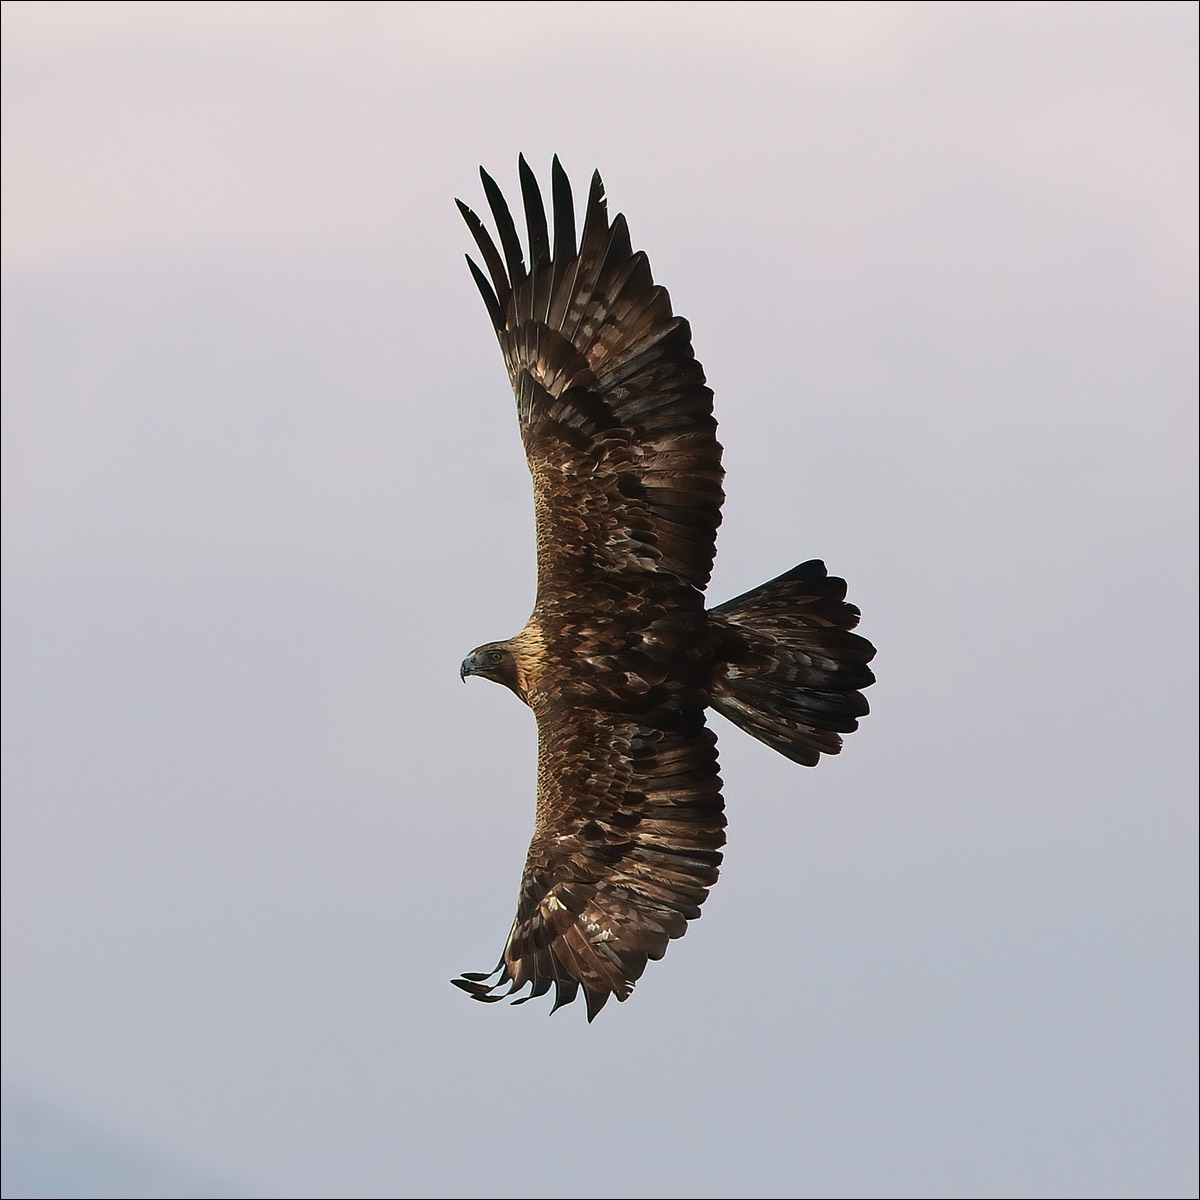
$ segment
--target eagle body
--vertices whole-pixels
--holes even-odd
[[[645,253],[633,251],[623,216],[608,220],[602,182],[594,174],[578,239],[572,191],[556,157],[552,169],[553,236],[537,182],[522,157],[519,166],[527,231],[528,263],[504,196],[486,172],[481,173],[500,246],[466,205],[458,204],[482,255],[483,269],[467,258],[505,356],[533,487],[538,550],[537,599],[526,628],[513,638],[480,646],[463,661],[461,675],[479,675],[509,687],[533,711],[538,727],[537,817],[512,927],[498,967],[489,974],[468,973],[453,982],[477,999],[491,1002],[530,987],[517,1003],[555,989],[555,1009],[584,992],[590,1021],[612,995],[626,1000],[648,961],[662,957],[670,940],[683,935],[717,878],[726,827],[715,741],[704,715],[710,706],[793,760],[808,765],[836,752],[868,707],[860,691],[871,683],[872,645],[853,631],[859,611],[845,601],[845,585],[814,559],[713,610],[704,606],[723,498],[721,457],[709,388],[692,351],[690,329],[652,278]]]

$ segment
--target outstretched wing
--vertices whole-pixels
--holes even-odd
[[[590,1022],[612,994],[626,1000],[649,960],[662,958],[670,939],[682,936],[717,878],[725,827],[714,735],[705,727],[703,712],[664,711],[634,720],[617,714],[558,709],[539,715],[539,813],[524,872],[517,914],[500,963],[491,974],[469,973],[453,981],[479,1001],[498,1001],[531,984],[531,992],[516,1003],[556,989],[554,1009],[574,999],[582,985]]]
[[[460,201],[459,207],[479,247],[487,273],[467,258],[499,338],[517,402],[522,435],[534,484],[537,525],[539,599],[551,588],[637,587],[622,575],[667,574],[685,585],[703,590],[710,576],[723,496],[721,458],[710,393],[691,347],[689,323],[672,313],[668,292],[654,283],[645,253],[633,251],[623,215],[609,222],[601,177],[593,175],[579,241],[570,184],[556,156],[552,165],[553,240],[538,184],[523,157],[519,165],[529,251],[527,264],[510,210],[494,180],[480,171],[499,239],[499,250],[477,216]]]

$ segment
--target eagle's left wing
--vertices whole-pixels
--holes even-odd
[[[453,981],[476,999],[495,1002],[531,984],[531,992],[516,1003],[556,988],[555,1010],[584,990],[590,1022],[613,994],[624,1001],[649,961],[662,958],[670,939],[682,936],[717,878],[725,827],[715,736],[705,726],[703,712],[662,711],[635,717],[556,706],[539,712],[538,817],[522,880],[517,914],[498,967],[490,974],[469,973]]]
[[[586,595],[597,580],[609,595],[616,585],[637,593],[649,572],[660,576],[657,586],[704,590],[710,576],[723,497],[721,456],[709,387],[692,347],[689,322],[674,313],[668,291],[654,282],[645,252],[633,250],[624,216],[609,218],[602,181],[593,174],[578,238],[571,186],[556,156],[552,167],[553,235],[536,179],[522,156],[519,163],[529,250],[527,262],[509,206],[492,177],[480,172],[499,238],[498,247],[476,214],[462,202],[458,204],[479,248],[487,273],[467,258],[504,353],[534,487],[537,525],[539,598]]]

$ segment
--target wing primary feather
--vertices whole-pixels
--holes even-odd
[[[501,307],[507,302],[511,289],[502,258],[486,229],[476,214],[460,200],[455,201],[480,251],[494,286],[494,294]]]
[[[566,936],[560,936],[547,948],[553,959],[557,959],[561,955],[562,965],[568,976],[566,981],[556,980],[556,1001],[551,1014],[561,1006],[574,1001],[578,993],[580,982],[586,975],[586,969],[579,959]]]
[[[563,267],[575,256],[577,249],[573,198],[570,183],[557,155],[555,154],[552,165],[552,192],[554,219],[554,257],[556,264]]]
[[[608,256],[620,262],[625,262],[632,258],[632,249],[630,236],[626,219],[623,213],[619,213],[612,221],[609,243]]]
[[[524,156],[520,154],[518,162],[522,199],[526,223],[529,253],[529,286],[520,306],[533,323],[545,318],[552,293],[554,272],[551,263],[550,242],[545,205],[537,179]]]
[[[496,224],[512,288],[516,290],[526,277],[525,265],[518,234],[506,201],[494,179],[481,166],[480,173],[485,193]]]
[[[587,1020],[589,1025],[604,1007],[612,993],[605,990],[594,990],[584,987],[587,1012]]]
[[[554,219],[554,241],[550,282],[545,299],[545,309],[540,318],[552,328],[559,328],[554,315],[566,311],[561,306],[563,293],[572,289],[564,287],[564,281],[573,273],[577,273],[578,266],[573,195],[569,180],[556,154],[553,159],[551,188]]]
[[[551,1015],[565,1005],[574,1001],[579,989],[579,983],[573,979],[555,979],[555,1001],[550,1011]]]
[[[520,155],[518,165],[529,240],[529,265],[531,272],[550,257],[550,247],[547,221],[543,199],[535,176],[523,155]]]
[[[503,330],[505,323],[503,310],[486,276],[468,254],[466,260],[483,299],[494,327],[498,331]]]
[[[592,175],[579,253],[582,258],[590,251],[597,253],[600,249],[600,241],[607,228],[607,206],[603,182],[597,170]]]
[[[503,961],[497,967],[488,972],[463,972],[459,978],[473,982],[481,982],[497,974],[503,966]]]

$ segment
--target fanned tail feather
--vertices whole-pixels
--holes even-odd
[[[814,766],[822,754],[837,754],[842,747],[842,735],[853,732],[870,708],[862,692],[875,678],[868,666],[876,651],[869,641],[850,631],[859,623],[859,609],[845,602],[846,581],[828,575],[823,561],[811,560],[763,585],[712,610],[710,617],[725,636],[724,665],[713,685],[712,706],[726,718],[795,762]]]

